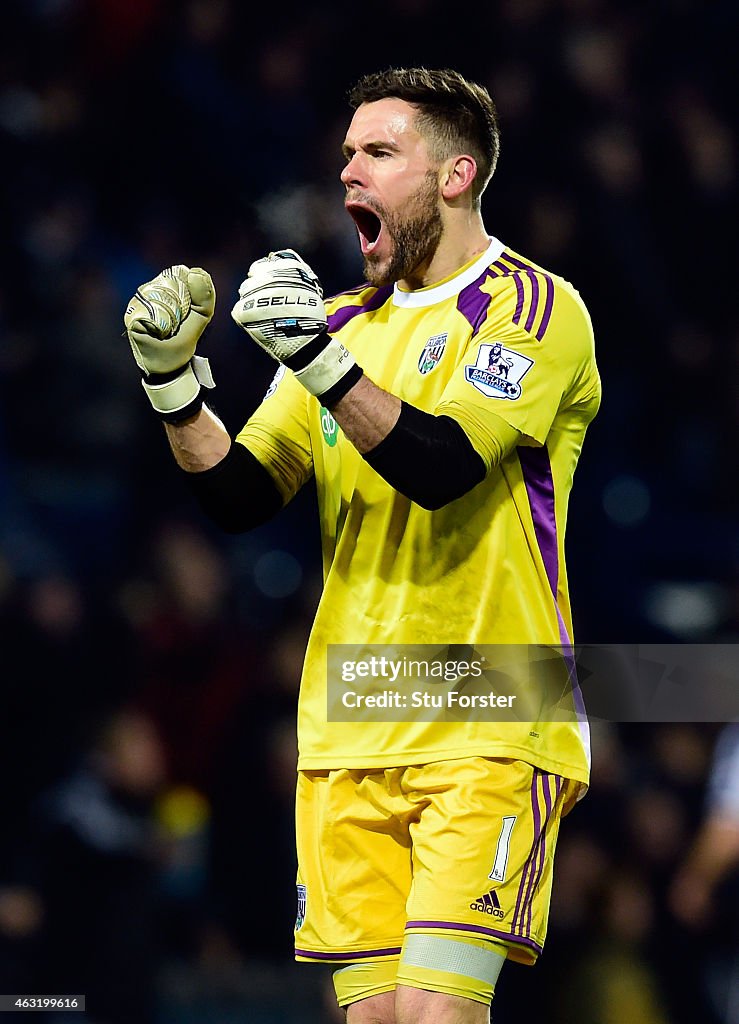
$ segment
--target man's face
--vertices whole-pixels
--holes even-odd
[[[425,141],[414,126],[414,108],[405,101],[389,98],[361,105],[356,111],[347,133],[343,148],[347,163],[340,177],[347,190],[345,204],[357,227],[367,280],[375,287],[414,277],[415,270],[432,258],[444,230],[440,209],[438,167],[430,159]]]

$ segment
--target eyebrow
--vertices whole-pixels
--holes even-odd
[[[362,148],[370,153],[377,150],[389,150],[395,152],[399,152],[400,148],[396,143],[388,141],[373,141],[365,144]],[[341,150],[345,158],[349,159],[356,151],[356,147],[343,143]]]

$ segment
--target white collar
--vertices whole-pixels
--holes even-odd
[[[411,292],[401,290],[396,282],[393,293],[393,304],[400,307],[409,308],[420,308],[432,305],[445,300],[459,293],[478,278],[483,272],[485,268],[497,260],[504,250],[505,246],[496,237],[491,237],[489,246],[469,267],[449,280],[434,286]]]

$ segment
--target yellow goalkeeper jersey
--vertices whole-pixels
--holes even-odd
[[[299,768],[306,769],[393,767],[475,755],[520,758],[545,770],[588,783],[590,744],[583,710],[568,721],[413,720],[402,713],[393,721],[334,720],[327,690],[327,653],[332,645],[353,645],[366,652],[416,645],[558,645],[573,642],[564,550],[568,497],[586,429],[599,407],[600,389],[590,318],[576,289],[492,239],[486,251],[446,280],[416,291],[365,285],[327,301],[329,331],[351,351],[371,381],[422,410],[456,419],[489,469],[484,480],[468,493],[437,511],[427,511],[393,489],[364,461],[325,408],[288,373],[279,370],[262,403],[237,437],[267,467],[287,502],[313,474],[317,485],[325,581],[305,656],[298,708]],[[497,416],[520,432],[520,444],[496,466],[490,436]]]

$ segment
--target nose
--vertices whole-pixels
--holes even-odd
[[[360,187],[363,183],[361,168],[361,163],[358,158],[358,154],[354,153],[343,169],[340,176],[342,182],[347,189],[353,185]]]

